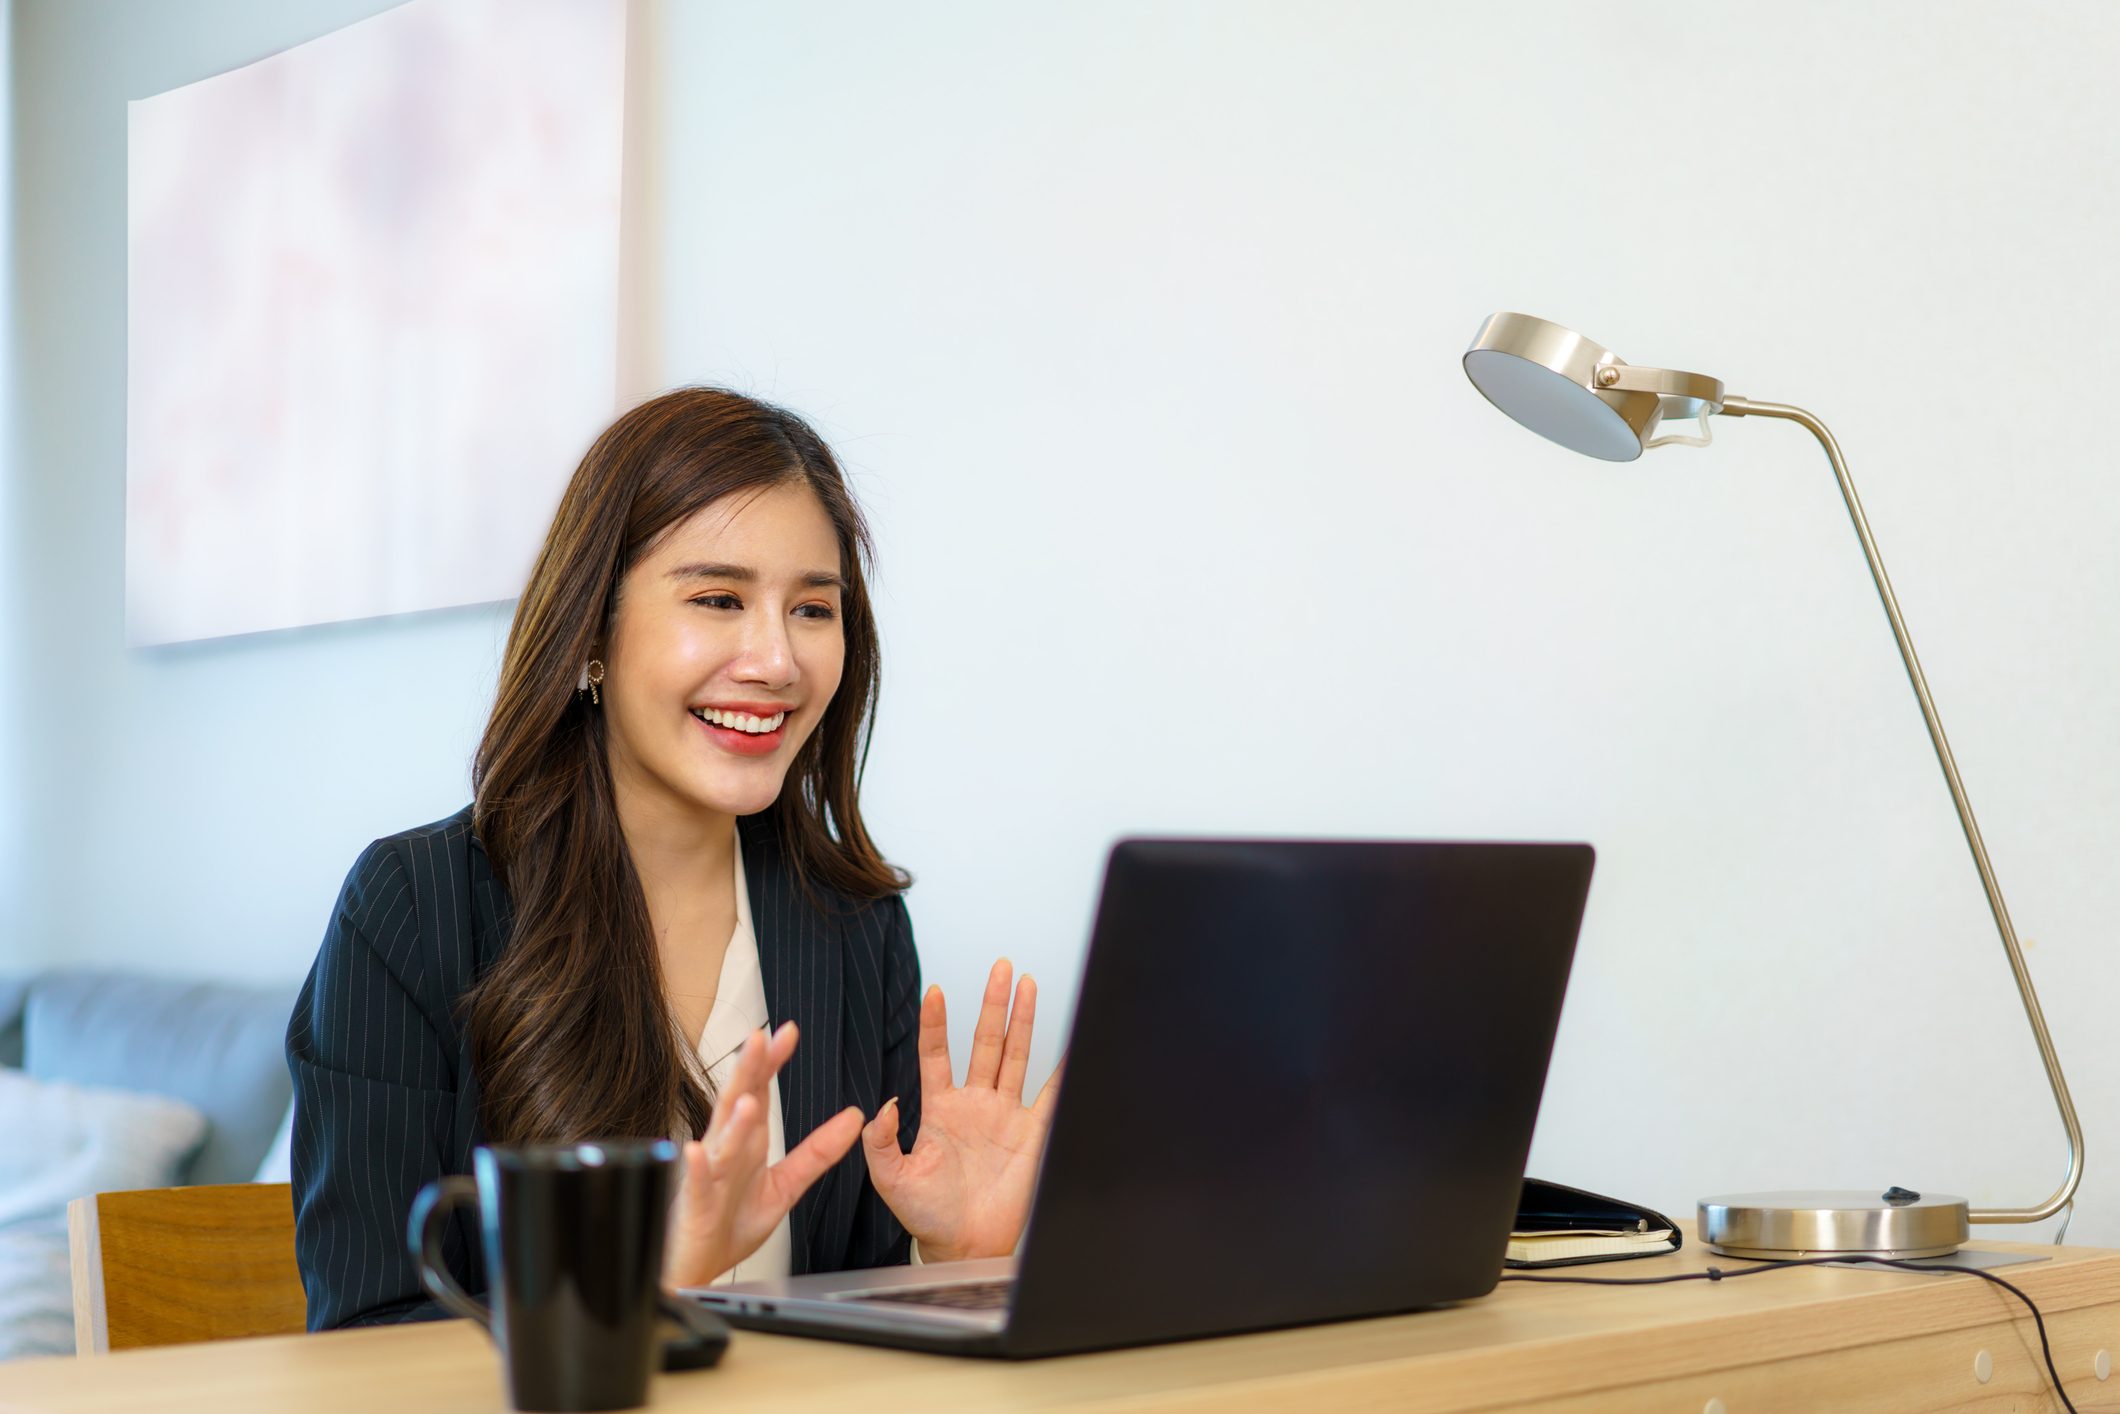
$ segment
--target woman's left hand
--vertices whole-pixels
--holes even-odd
[[[1033,1185],[1057,1095],[1058,1067],[1029,1107],[1022,1100],[1035,1016],[1036,985],[1028,975],[1020,979],[1010,1011],[1011,964],[997,960],[987,982],[964,1085],[953,1085],[943,993],[931,986],[921,1004],[917,1046],[921,1083],[921,1120],[912,1152],[900,1152],[896,1096],[886,1103],[864,1130],[865,1157],[877,1191],[921,1246],[924,1262],[1006,1255],[1014,1250],[1027,1217]]]

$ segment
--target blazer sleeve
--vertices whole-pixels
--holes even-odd
[[[433,940],[420,940],[411,877],[392,843],[380,840],[365,851],[349,873],[288,1027],[287,1054],[296,1101],[290,1153],[298,1262],[311,1330],[444,1317],[446,1313],[426,1297],[405,1237],[409,1207],[420,1186],[445,1173],[443,1154],[456,1104],[454,1060],[430,1011],[448,1005],[440,995],[440,968],[423,965]],[[461,1284],[478,1291],[460,1224],[452,1223],[444,1254]]]
[[[902,1150],[910,1152],[917,1135],[921,1111],[920,1081],[916,1047],[921,996],[921,976],[909,913],[902,896],[894,896],[880,906],[886,914],[883,978],[884,984],[883,1097],[898,1096],[900,1104],[899,1141]],[[844,1271],[903,1264],[910,1260],[910,1236],[882,1198],[864,1167]]]

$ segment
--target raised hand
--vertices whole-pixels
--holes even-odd
[[[1030,1107],[1022,1099],[1035,1017],[1036,985],[1028,975],[1020,979],[1010,1008],[1011,965],[997,960],[987,982],[963,1086],[953,1085],[943,993],[932,986],[922,1001],[917,1044],[921,1083],[921,1118],[913,1151],[900,1152],[895,1096],[864,1129],[865,1156],[877,1191],[920,1245],[923,1260],[935,1261],[1004,1255],[1014,1250],[1027,1216],[1031,1193],[1058,1090],[1059,1070],[1053,1072]]]
[[[846,1154],[862,1130],[860,1109],[848,1107],[819,1126],[777,1164],[768,1165],[769,1131],[765,1107],[770,1099],[770,1082],[793,1053],[799,1036],[795,1025],[788,1021],[768,1038],[763,1029],[746,1039],[729,1086],[717,1097],[704,1139],[684,1144],[680,1191],[673,1206],[663,1274],[665,1287],[703,1286],[761,1247],[807,1188]]]

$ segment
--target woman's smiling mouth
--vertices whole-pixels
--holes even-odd
[[[770,755],[783,741],[783,729],[790,714],[790,709],[767,703],[740,703],[724,707],[698,706],[688,709],[713,744],[734,754],[753,756]]]
[[[695,717],[708,724],[755,734],[776,731],[784,722],[788,712],[783,710],[764,716],[714,708],[695,708],[689,709]]]

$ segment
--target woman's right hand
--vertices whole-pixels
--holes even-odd
[[[768,1165],[769,1135],[766,1112],[772,1080],[793,1053],[798,1039],[796,1026],[788,1021],[768,1038],[763,1029],[746,1039],[729,1086],[717,1096],[706,1135],[684,1145],[679,1191],[673,1205],[663,1273],[663,1284],[671,1289],[706,1285],[761,1247],[802,1194],[846,1154],[862,1131],[863,1112],[850,1106],[819,1126],[777,1164]]]

